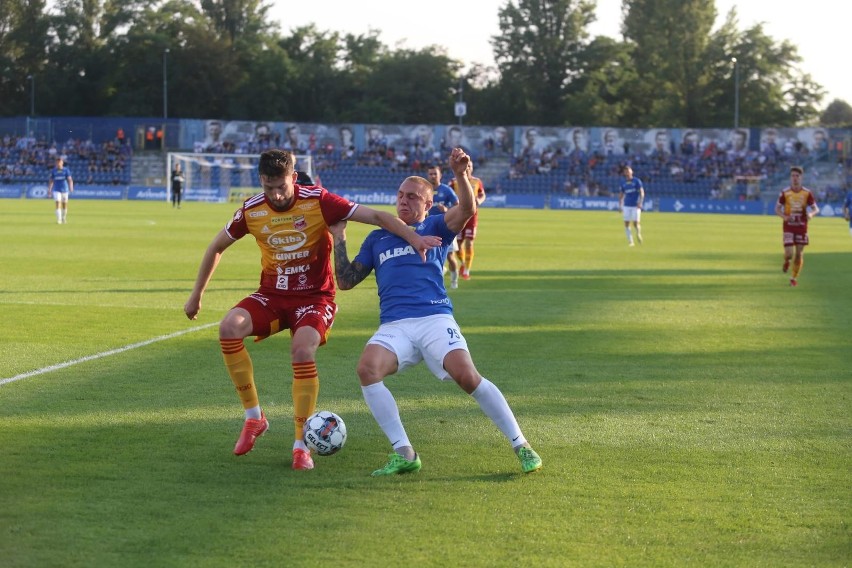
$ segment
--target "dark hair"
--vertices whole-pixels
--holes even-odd
[[[803,174],[804,170],[802,166],[795,165],[790,168],[790,172],[798,172],[799,174]]]
[[[295,171],[295,160],[293,154],[289,151],[277,149],[272,149],[266,151],[261,154],[258,164],[258,174],[264,176],[274,178],[280,177],[291,174]]]

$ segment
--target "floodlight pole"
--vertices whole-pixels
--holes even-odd
[[[163,53],[163,118],[167,120],[168,112],[168,92],[167,69],[167,57],[170,51],[169,48],[166,48]]]
[[[459,80],[459,103],[463,103],[463,83],[464,77],[460,75]],[[462,126],[463,122],[463,117],[460,113],[458,117],[458,122],[459,126]]]
[[[30,116],[34,118],[35,110],[35,98],[34,94],[35,86],[35,76],[31,74],[26,77],[30,82]]]
[[[732,57],[731,61],[734,65],[735,92],[734,117],[734,127],[736,130],[739,126],[739,73],[738,62],[736,57]]]

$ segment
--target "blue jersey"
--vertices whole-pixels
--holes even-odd
[[[620,187],[620,192],[624,197],[623,205],[626,207],[637,207],[639,203],[640,191],[644,189],[641,181],[638,177],[633,177],[632,180],[623,182]]]
[[[366,238],[353,262],[358,262],[375,272],[380,302],[380,323],[386,323],[402,319],[422,317],[439,314],[452,314],[453,307],[444,285],[443,268],[450,245],[457,235],[447,227],[442,214],[428,217],[413,229],[419,234],[442,237],[442,246],[430,249],[426,254],[426,263],[422,261],[418,253],[403,239],[384,229],[373,230]]]
[[[63,193],[69,190],[68,180],[72,179],[70,170],[66,167],[59,168],[55,167],[51,170],[49,179],[54,182],[53,185],[52,191]]]
[[[448,209],[458,203],[458,198],[455,192],[448,185],[441,183],[434,189],[433,198],[433,206],[428,213],[430,215],[439,214],[445,212],[435,206],[439,204],[443,205]]]

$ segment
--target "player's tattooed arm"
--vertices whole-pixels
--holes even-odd
[[[347,252],[345,239],[335,239],[334,249],[335,267],[335,271],[338,287],[343,290],[351,289],[364,280],[369,274],[369,270],[359,262],[350,262]]]

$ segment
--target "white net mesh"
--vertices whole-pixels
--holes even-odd
[[[253,154],[187,153],[171,152],[167,154],[167,200],[171,199],[172,186],[171,179],[176,164],[180,164],[184,179],[182,197],[184,201],[227,202],[238,202],[261,191],[257,170],[257,165],[260,155]],[[296,169],[316,179],[311,155],[296,155]]]

